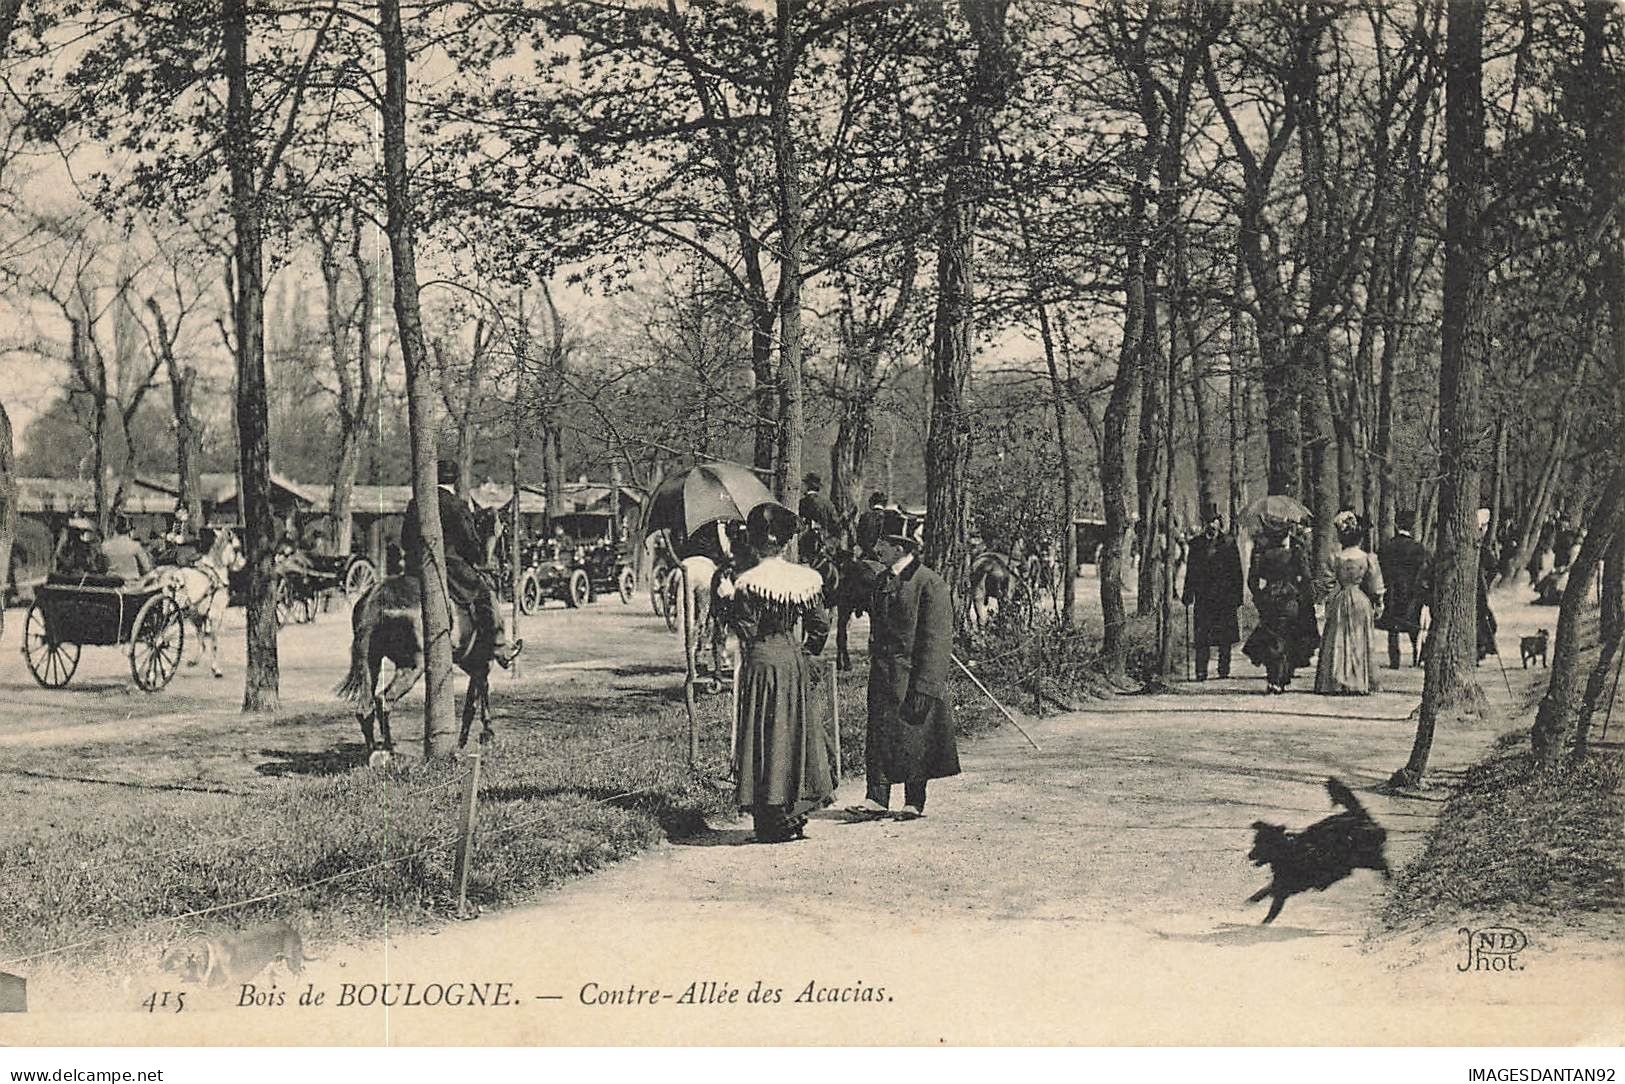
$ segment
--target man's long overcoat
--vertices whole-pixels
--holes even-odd
[[[951,596],[944,579],[915,559],[897,576],[888,571],[879,578],[871,608],[870,676],[868,695],[871,740],[883,743],[883,758],[890,781],[898,783],[951,776],[960,772],[948,678],[954,634]],[[904,708],[911,692],[924,709],[911,716]]]

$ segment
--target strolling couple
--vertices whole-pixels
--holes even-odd
[[[736,801],[738,809],[752,813],[759,842],[776,843],[804,837],[808,814],[831,803],[836,785],[832,742],[839,739],[815,715],[810,658],[820,653],[828,633],[828,616],[822,601],[822,579],[816,571],[784,559],[781,551],[796,534],[797,517],[781,505],[767,503],[746,518],[751,544],[762,560],[735,579],[718,582],[719,615],[740,637],[741,653],[737,692]],[[953,631],[952,608],[946,583],[916,557],[917,540],[907,534],[901,513],[886,510],[871,552],[885,565],[872,597],[866,798],[848,812],[871,819],[889,815],[891,786],[900,782],[905,788],[902,820],[924,816],[927,780],[959,773],[947,682]]]

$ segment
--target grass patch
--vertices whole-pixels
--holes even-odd
[[[1502,735],[1486,758],[1468,770],[1460,787],[1449,797],[1421,855],[1403,870],[1391,891],[1383,919],[1391,927],[1440,922],[1462,913],[1570,915],[1625,910],[1625,803],[1621,797],[1622,765],[1618,751],[1594,752],[1583,762],[1548,774],[1533,766],[1526,731]]]
[[[149,779],[116,788],[61,776],[17,776],[19,790],[0,809],[13,823],[0,836],[0,968],[71,970],[117,964],[152,969],[167,947],[186,937],[282,917],[293,921],[318,946],[378,936],[386,914],[392,930],[442,920],[454,910],[454,857],[467,761],[426,763],[400,758],[381,770],[358,768],[360,746],[347,741],[306,754],[262,749],[261,785],[244,792],[181,791]],[[478,832],[468,897],[483,909],[510,905],[671,838],[700,832],[711,815],[732,816],[726,694],[699,697],[699,758],[695,770],[688,764],[688,730],[680,687],[615,684],[607,697],[600,686],[520,690],[496,701],[498,744],[482,760]],[[860,671],[841,676],[841,727],[847,776],[863,775],[867,673]],[[959,678],[953,688],[959,731],[968,736],[991,729],[1003,720],[969,682]],[[119,743],[96,750],[107,767],[151,749]],[[344,733],[354,723],[335,715],[330,724]]]

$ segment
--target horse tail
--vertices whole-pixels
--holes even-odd
[[[371,674],[368,662],[368,648],[377,617],[375,607],[371,606],[377,585],[366,589],[356,601],[352,613],[352,626],[353,630],[350,668],[346,676],[334,690],[335,695],[357,707],[365,707],[370,689]]]

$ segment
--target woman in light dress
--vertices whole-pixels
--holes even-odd
[[[1323,694],[1369,694],[1377,689],[1372,650],[1374,620],[1381,612],[1384,589],[1378,559],[1361,546],[1364,531],[1357,513],[1345,509],[1332,520],[1342,548],[1330,558],[1320,577],[1320,590],[1326,598],[1325,622],[1315,681],[1315,692]]]

